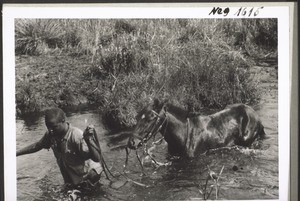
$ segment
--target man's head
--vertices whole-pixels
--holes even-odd
[[[66,123],[65,120],[65,114],[62,109],[57,108],[53,108],[45,111],[45,123],[47,127],[48,131],[55,135],[60,136],[64,136],[64,135],[67,131],[68,128]]]

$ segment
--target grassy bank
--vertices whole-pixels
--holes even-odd
[[[146,104],[152,102],[153,98],[168,98],[174,103],[193,110],[199,110],[204,107],[221,108],[229,104],[240,102],[252,104],[259,100],[260,93],[250,71],[256,59],[277,55],[277,21],[272,19],[245,19],[227,20],[207,19],[203,20],[189,19],[117,20],[51,20],[16,20],[16,88],[17,114],[21,116],[30,113],[39,112],[49,107],[58,106],[64,108],[76,105],[92,104],[97,106],[105,118],[107,125],[114,128],[129,126],[135,124],[135,114]]]

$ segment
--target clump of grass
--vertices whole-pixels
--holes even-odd
[[[20,117],[29,113],[40,112],[42,108],[42,104],[39,100],[39,94],[37,94],[33,92],[34,88],[31,83],[26,83],[26,84],[22,86],[22,90],[18,91],[16,94],[17,113]]]
[[[210,197],[213,190],[214,188],[215,190],[215,199],[218,200],[219,192],[221,185],[219,184],[219,180],[221,176],[224,169],[224,165],[223,165],[219,173],[216,173],[210,169],[209,165],[208,168],[208,175],[206,179],[205,186],[204,184],[203,188],[199,189],[199,192],[203,195],[203,199],[206,200],[208,200]],[[208,187],[209,181],[213,181],[213,184],[209,186]],[[210,186],[210,190],[209,188]]]
[[[59,24],[59,20],[55,20],[51,19],[52,20],[32,19],[17,19],[15,22],[16,26],[15,37],[16,46],[15,51],[17,55],[20,54],[37,55],[47,53],[52,49],[59,48],[63,48],[63,40],[62,36],[64,35],[65,31]]]

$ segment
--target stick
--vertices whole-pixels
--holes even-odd
[[[208,195],[205,200],[209,198],[212,192],[213,188],[212,187]]]
[[[148,185],[135,181],[132,179],[131,179],[124,174],[123,174],[117,170],[118,173],[122,176],[126,178],[127,180],[128,181],[140,186],[148,188],[146,187],[150,187]]]
[[[138,151],[136,149],[136,155],[137,157],[143,172],[144,175],[144,171],[142,163],[138,154]]]
[[[149,186],[141,183],[133,180],[127,177],[127,180],[134,183],[134,184],[144,187],[148,188]]]
[[[218,198],[218,181],[216,179],[215,183],[216,193],[216,201]]]
[[[205,195],[206,197],[206,190],[208,182],[208,177],[206,180],[204,191],[203,197],[204,195],[204,200],[206,200]]]

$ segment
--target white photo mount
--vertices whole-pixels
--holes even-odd
[[[278,174],[279,188],[279,197],[273,200],[293,200],[292,198],[297,191],[297,174],[298,168],[294,168],[298,164],[295,153],[298,145],[297,128],[297,116],[296,112],[298,107],[295,106],[297,102],[295,91],[298,91],[297,81],[298,70],[295,64],[297,47],[293,47],[297,42],[294,33],[295,15],[296,9],[294,3],[267,3],[222,3],[204,4],[200,3],[148,4],[78,4],[60,5],[56,4],[34,5],[16,5],[11,4],[3,5],[3,87],[4,95],[3,99],[4,107],[3,111],[4,115],[4,156],[5,200],[17,200],[17,177],[16,140],[15,83],[15,31],[14,23],[16,19],[28,18],[43,19],[41,18],[70,19],[137,19],[180,18],[195,19],[199,18],[204,19],[233,19],[276,18],[278,21],[278,148],[278,158],[279,170]]]

